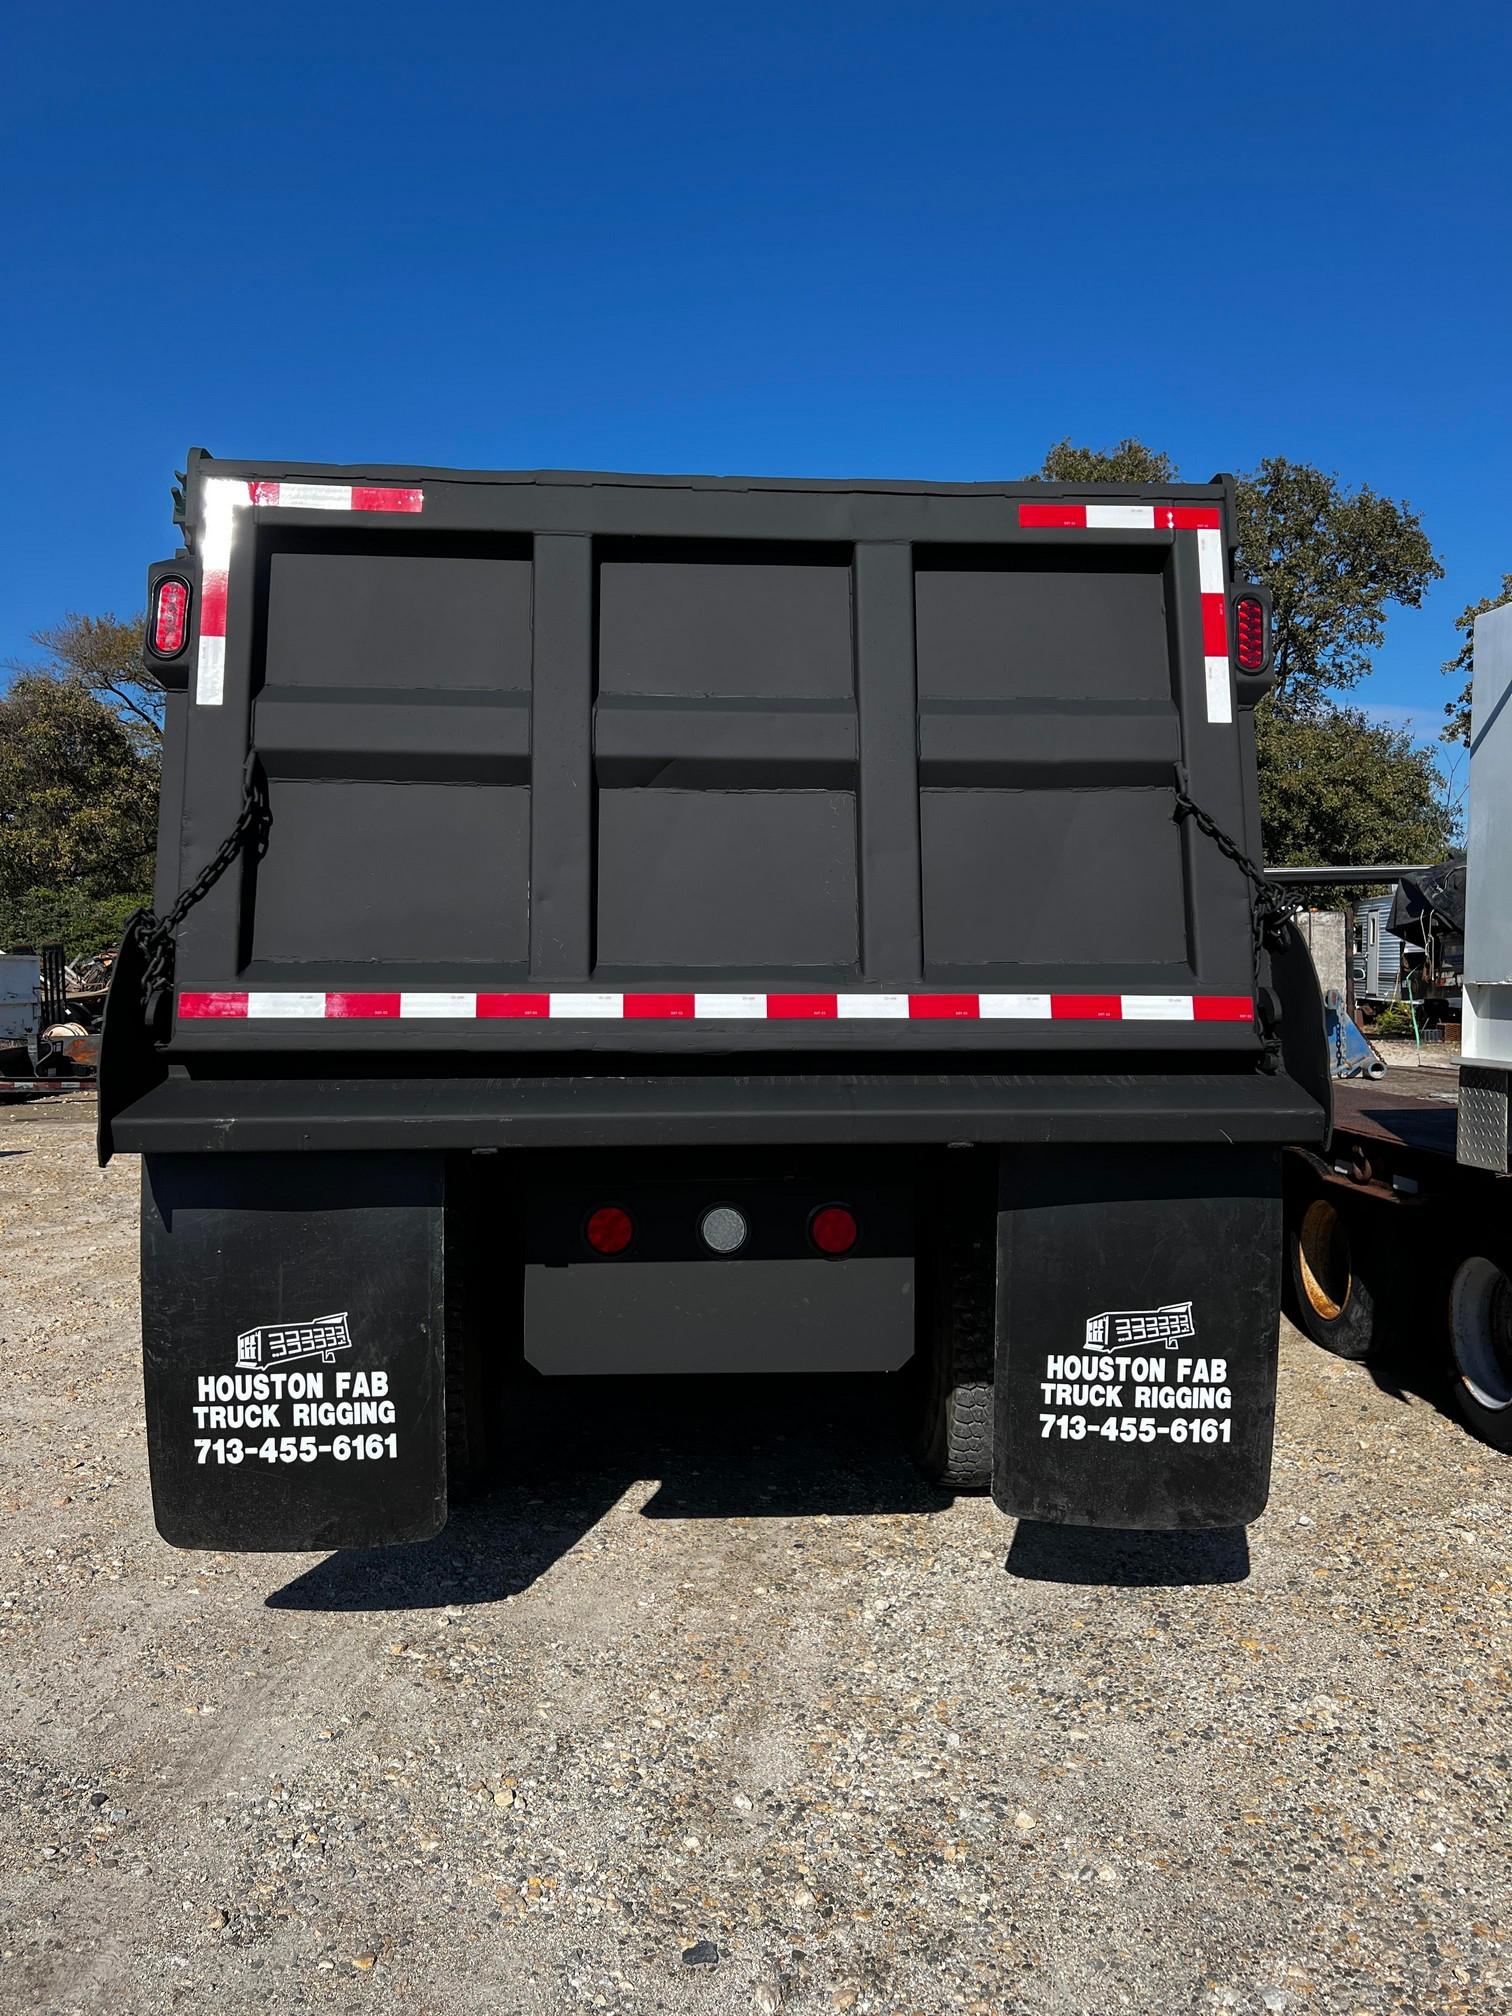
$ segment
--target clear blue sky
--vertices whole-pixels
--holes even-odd
[[[1102,445],[1129,431],[1171,452],[1192,479],[1284,452],[1412,501],[1448,572],[1422,614],[1397,616],[1368,701],[1436,722],[1455,613],[1512,569],[1511,13],[1502,5],[1314,4],[1245,10],[1173,0],[1035,8],[1000,5],[428,5],[333,1],[177,8],[83,4],[6,9],[0,42],[5,311],[0,658],[68,610],[135,609],[146,561],[173,550],[167,487],[190,442],[239,457],[982,479],[1023,474],[1061,434]]]

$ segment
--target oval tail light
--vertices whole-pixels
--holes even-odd
[[[1267,653],[1266,627],[1264,606],[1256,596],[1241,596],[1235,603],[1235,658],[1239,670],[1250,673],[1260,672],[1265,665]]]
[[[166,575],[155,583],[149,626],[149,644],[154,655],[167,658],[180,654],[187,643],[189,624],[190,589],[186,580]]]

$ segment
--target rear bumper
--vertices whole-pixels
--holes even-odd
[[[886,1074],[473,1077],[168,1077],[125,1105],[113,1121],[115,1152],[264,1152],[815,1144],[864,1145],[969,1142],[988,1144],[1314,1144],[1323,1141],[1327,1119],[1317,1101],[1287,1076],[1255,1073]]]

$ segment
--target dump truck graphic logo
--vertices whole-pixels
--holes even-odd
[[[237,1341],[237,1367],[264,1368],[314,1358],[333,1364],[337,1352],[351,1349],[352,1344],[346,1312],[318,1317],[305,1322],[262,1325],[239,1334]]]
[[[1086,1320],[1085,1345],[1110,1346],[1161,1344],[1195,1337],[1191,1300],[1150,1309],[1103,1312]]]

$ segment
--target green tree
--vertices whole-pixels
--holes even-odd
[[[1267,862],[1274,866],[1320,863],[1427,862],[1445,858],[1452,841],[1452,816],[1446,800],[1444,781],[1430,751],[1413,745],[1408,733],[1374,723],[1357,707],[1327,707],[1301,714],[1263,704],[1256,712],[1260,804]]]
[[[138,747],[134,730],[79,681],[30,672],[16,679],[0,702],[0,944],[35,941],[40,936],[62,936],[70,956],[99,948],[118,933],[123,901],[128,909],[144,899],[151,881],[158,783],[157,763]]]
[[[1238,478],[1237,503],[1239,558],[1252,577],[1270,588],[1274,607],[1274,660],[1276,679],[1270,702],[1278,711],[1305,712],[1325,705],[1330,694],[1355,687],[1372,670],[1372,655],[1383,642],[1389,606],[1420,607],[1425,589],[1444,572],[1413,510],[1366,487],[1347,492],[1337,476],[1281,458],[1266,458],[1255,471]]]
[[[1455,622],[1454,628],[1462,634],[1464,639],[1457,654],[1440,668],[1443,673],[1457,676],[1463,683],[1457,699],[1445,704],[1444,712],[1449,719],[1441,734],[1444,741],[1469,744],[1474,666],[1474,625],[1476,617],[1512,601],[1512,572],[1503,576],[1500,592],[1467,606]]]
[[[163,691],[142,670],[142,643],[145,619],[142,615],[123,621],[110,612],[95,617],[70,612],[61,624],[34,633],[32,641],[48,655],[43,665],[14,664],[9,669],[22,674],[36,672],[75,685],[99,699],[123,721],[137,750],[150,754],[158,750],[162,741]]]
[[[1155,484],[1180,481],[1172,458],[1128,436],[1111,449],[1101,450],[1075,445],[1068,435],[1048,449],[1040,469],[1030,479],[1072,484],[1091,483]]]

